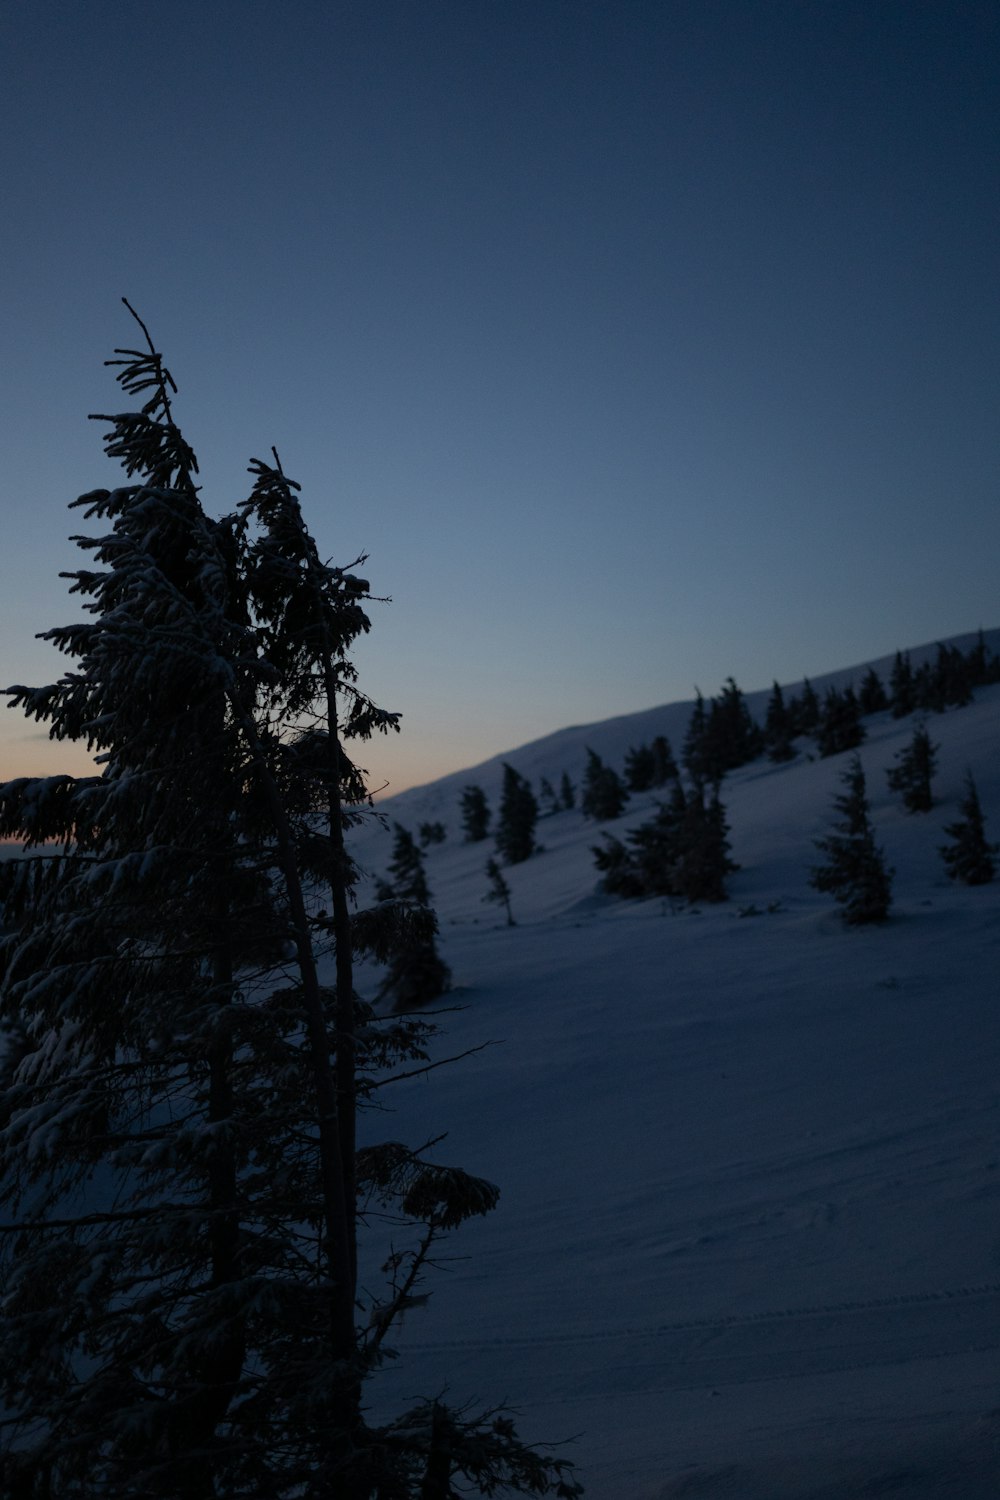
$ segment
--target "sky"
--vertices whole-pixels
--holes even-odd
[[[0,591],[0,683],[52,681],[69,666],[34,636],[80,613],[58,573],[77,566],[75,496],[119,479],[87,414],[124,408],[104,359],[136,338],[122,295],[142,313],[180,386],[174,413],[199,456],[205,508],[222,515],[249,492],[248,461],[277,447],[325,556],[346,564],[362,552],[378,604],[356,658],[364,689],[402,717],[403,734],[360,755],[376,784],[398,792],[563,727],[717,690],[730,673],[747,691],[998,623],[1000,388],[1000,13],[993,4],[912,0],[378,0],[129,4],[106,0],[9,0],[0,10],[0,276],[3,587]],[[0,777],[87,769],[83,753],[6,709],[0,717]]]

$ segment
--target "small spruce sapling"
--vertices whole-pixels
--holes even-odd
[[[876,844],[870,818],[864,771],[859,757],[855,753],[841,778],[846,790],[835,798],[835,809],[841,815],[832,834],[816,842],[816,846],[826,857],[826,863],[811,870],[810,883],[815,889],[832,894],[842,908],[842,917],[846,925],[857,925],[885,921],[891,902],[891,884],[893,871],[886,865],[883,852]]]
[[[940,851],[947,867],[949,877],[969,885],[978,885],[992,882],[996,872],[995,856],[1000,849],[1000,845],[988,842],[985,833],[985,820],[972,772],[966,772],[965,794],[960,805],[961,819],[947,826],[944,831],[953,842],[941,847]]]
[[[516,925],[512,913],[510,901],[511,891],[509,886],[504,877],[500,866],[495,859],[490,858],[485,867],[487,876],[490,882],[489,889],[482,899],[485,902],[491,902],[501,905],[506,913],[507,925],[512,926]]]

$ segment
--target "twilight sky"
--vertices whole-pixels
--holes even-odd
[[[0,10],[0,275],[3,587],[0,591],[0,683],[51,681],[64,664],[33,635],[79,613],[57,573],[78,564],[67,503],[89,488],[119,481],[86,414],[124,406],[102,361],[134,336],[123,293],[147,320],[181,388],[175,412],[200,458],[206,508],[220,514],[248,492],[247,461],[277,446],[326,555],[346,564],[364,549],[374,590],[392,596],[356,657],[368,692],[404,715],[402,736],[360,758],[396,791],[565,726],[717,689],[730,672],[747,691],[1000,621],[1000,423],[1000,9],[968,0],[243,0],[9,0]],[[85,768],[85,758],[0,707],[0,776]]]

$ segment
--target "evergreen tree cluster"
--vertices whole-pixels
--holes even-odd
[[[725,878],[739,868],[729,858],[728,829],[716,782],[708,799],[704,785],[693,780],[689,792],[675,775],[670,800],[659,804],[656,816],[619,839],[605,833],[603,844],[591,848],[604,891],[629,898],[667,896],[692,901],[726,900]],[[844,921],[851,926],[884,920],[891,904],[892,874],[874,840],[863,768],[856,752],[843,776],[847,789],[834,804],[840,817],[831,835],[816,844],[828,859],[812,871],[811,885],[834,895],[843,908]],[[996,846],[986,842],[982,810],[970,775],[962,808],[963,818],[945,830],[954,842],[941,850],[952,877],[973,885],[994,879]],[[886,775],[890,789],[899,792],[909,812],[927,812],[934,805],[931,786],[937,751],[922,723]],[[773,701],[779,708],[770,718],[772,747],[784,738],[781,691],[776,683]]]
[[[829,688],[824,697],[820,719],[816,731],[816,743],[821,757],[827,757],[857,748],[863,742],[866,732],[861,720],[861,710],[859,700],[852,687],[840,690],[834,687]]]
[[[752,761],[762,752],[765,742],[764,734],[752,719],[744,696],[731,676],[726,681],[719,695],[706,704],[700,692],[696,689],[696,699],[683,748],[682,761],[692,781],[701,786],[718,784],[726,773]]]
[[[864,773],[856,753],[842,776],[847,790],[836,799],[835,807],[841,818],[831,835],[816,844],[827,857],[826,863],[812,870],[811,883],[816,888],[833,894],[842,907],[845,924],[856,925],[885,920],[891,903],[892,870],[888,868],[882,851],[875,844]],[[970,886],[993,881],[996,871],[995,856],[1000,846],[987,841],[984,816],[973,777],[967,772],[959,819],[944,829],[951,842],[940,849],[950,877]],[[900,792],[908,811],[926,813],[933,805],[931,779],[935,768],[937,747],[932,744],[925,726],[918,725],[909,746],[897,754],[897,765],[887,771],[890,789]]]
[[[620,816],[626,805],[628,794],[622,779],[612,767],[606,766],[596,752],[588,748],[586,752],[587,759],[583,777],[580,804],[584,816],[599,821],[610,821]]]
[[[349,650],[368,628],[366,580],[323,560],[281,463],[252,462],[253,492],[235,513],[214,521],[202,508],[195,456],[173,420],[173,381],[141,322],[148,348],[117,351],[118,381],[142,408],[107,418],[106,450],[133,482],[77,501],[97,535],[77,539],[87,560],[71,578],[87,618],[47,634],[73,665],[55,685],[9,689],[13,705],[99,756],[95,774],[20,779],[0,785],[0,834],[41,852],[1,866],[0,1023],[17,1041],[0,1092],[0,1266],[5,1312],[0,1328],[0,1493],[29,1500],[266,1498],[270,1500],[441,1500],[458,1492],[578,1495],[566,1463],[524,1447],[503,1413],[472,1414],[432,1398],[373,1426],[363,1398],[364,1383],[383,1359],[443,1235],[497,1203],[494,1185],[395,1140],[356,1146],[357,1110],[375,1101],[379,1077],[422,1059],[430,1028],[417,1018],[379,1020],[354,992],[357,958],[391,959],[405,937],[430,936],[419,850],[400,838],[392,870],[398,893],[372,910],[351,910],[356,874],[343,837],[368,805],[363,776],[346,747],[399,727],[360,690]],[[383,1287],[358,1283],[359,1204],[380,1205],[399,1227]]]
[[[981,630],[975,644],[964,653],[955,647],[939,645],[936,659],[914,670],[906,653],[897,652],[887,690],[873,667],[867,669],[856,692],[853,685],[828,688],[821,701],[809,680],[804,678],[800,693],[789,695],[774,681],[762,726],[755,724],[742,691],[730,676],[718,695],[707,702],[698,690],[681,752],[681,763],[694,787],[717,787],[727,773],[766,755],[777,764],[795,758],[795,740],[811,735],[822,758],[857,750],[866,738],[864,718],[890,709],[896,718],[920,710],[939,712],[969,703],[974,687],[1000,681],[1000,659],[989,651]],[[627,751],[621,773],[588,747],[578,802],[583,815],[599,822],[616,820],[624,812],[629,796],[668,787],[680,774],[668,739],[662,735]],[[575,808],[578,794],[568,774],[563,771],[558,792],[547,776],[540,777],[537,797],[526,779],[505,766],[501,805],[496,832],[496,848],[505,864],[518,863],[536,849],[534,830],[537,819]],[[461,821],[466,842],[486,839],[492,817],[483,790],[469,785],[461,796]]]
[[[507,864],[520,862],[535,851],[534,828],[539,818],[572,809],[575,804],[576,790],[568,774],[563,772],[558,793],[546,776],[540,778],[538,796],[533,792],[529,779],[505,764],[496,832],[496,846]],[[460,819],[465,842],[479,842],[487,839],[492,820],[492,813],[484,790],[477,784],[464,788],[460,801]]]
[[[1000,681],[1000,659],[990,653],[980,630],[976,643],[966,653],[953,646],[938,645],[936,659],[913,669],[907,653],[897,652],[887,690],[873,667],[867,668],[856,693],[853,686],[828,689],[821,703],[807,678],[800,694],[787,697],[775,682],[765,715],[763,744],[771,760],[782,761],[794,757],[794,740],[803,735],[815,736],[820,756],[826,757],[857,749],[865,739],[864,718],[890,709],[896,719],[917,711],[941,712],[970,703],[974,688]],[[704,705],[696,703],[692,723],[704,718]]]
[[[624,810],[630,794],[663,787],[679,774],[668,738],[660,734],[651,743],[628,749],[622,774],[604,762],[595,751],[588,749],[579,793],[567,771],[561,772],[558,791],[547,776],[540,776],[536,796],[529,779],[505,764],[495,835],[497,850],[506,865],[521,862],[536,851],[535,827],[539,819],[579,807],[584,816],[603,822],[617,818]],[[492,816],[485,793],[480,786],[468,786],[461,795],[460,810],[465,841],[474,842],[486,839]]]
[[[889,703],[894,718],[902,718],[915,711],[943,713],[949,708],[966,706],[972,699],[974,688],[1000,681],[1000,660],[991,654],[980,631],[975,645],[964,653],[956,647],[939,644],[935,660],[924,662],[918,669],[912,667],[908,653],[897,652],[890,677]]]
[[[624,842],[605,833],[603,844],[592,849],[605,891],[625,897],[665,896],[689,902],[720,902],[727,899],[725,878],[739,867],[730,858],[727,820],[716,787],[708,797],[703,787],[696,785],[686,793],[679,778],[674,779],[670,799],[660,804],[655,817],[627,834]]]
[[[667,736],[660,735],[655,737],[651,743],[629,748],[625,756],[624,773],[625,786],[630,794],[637,794],[667,786],[678,776],[678,768]]]
[[[795,758],[795,740],[812,735],[821,758],[856,751],[865,739],[864,717],[891,709],[898,718],[921,707],[945,708],[969,702],[973,687],[1000,680],[1000,660],[988,652],[982,632],[968,653],[940,645],[936,659],[913,672],[907,655],[898,652],[888,690],[870,666],[858,686],[829,687],[821,700],[807,678],[798,694],[788,695],[774,682],[762,726],[756,725],[736,681],[730,676],[717,697],[707,702],[698,691],[680,756],[690,787],[685,790],[668,738],[659,735],[649,744],[629,747],[621,774],[588,747],[578,802],[583,815],[597,822],[614,821],[625,812],[629,796],[671,787],[670,795],[651,820],[619,840],[608,835],[593,851],[604,889],[625,896],[665,895],[686,900],[725,900],[725,878],[737,868],[730,859],[726,822],[717,791],[725,774],[766,754],[777,764]],[[564,771],[558,794],[547,777],[540,777],[537,799],[527,779],[506,765],[496,836],[496,848],[504,864],[518,863],[536,851],[535,828],[538,818],[573,808],[577,800],[574,786]],[[929,811],[936,752],[922,724],[888,776],[891,790],[900,792],[908,811]],[[874,886],[850,897],[843,862],[860,851],[842,851],[836,873],[814,872],[813,882],[830,881],[819,889],[840,890],[850,924],[878,919],[858,914],[879,908]],[[466,840],[485,838],[490,815],[482,789],[469,786],[461,799]],[[874,880],[872,863],[863,867],[864,880]],[[840,828],[833,838],[847,837]]]

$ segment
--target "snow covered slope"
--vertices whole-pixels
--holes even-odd
[[[927,720],[940,757],[932,813],[908,815],[886,785],[886,768],[912,735],[915,719],[869,718],[862,755],[878,838],[896,872],[891,921],[874,929],[844,929],[832,902],[806,884],[847,756],[750,765],[723,783],[738,872],[728,905],[674,910],[661,900],[625,903],[599,894],[590,851],[599,829],[571,811],[538,824],[545,852],[507,871],[517,927],[482,902],[490,844],[461,844],[457,803],[463,784],[479,782],[495,804],[501,759],[381,805],[408,826],[441,817],[450,837],[428,851],[427,868],[460,1009],[444,1016],[440,1055],[497,1041],[468,1060],[382,1092],[389,1112],[365,1117],[369,1139],[449,1137],[439,1154],[502,1185],[499,1210],[456,1234],[427,1309],[412,1313],[399,1341],[401,1359],[374,1382],[374,1400],[388,1408],[447,1387],[452,1401],[507,1402],[521,1410],[520,1431],[531,1440],[568,1438],[590,1500],[767,1500],[875,1496],[980,1500],[1000,1494],[1000,883],[971,890],[948,881],[937,850],[956,811],[967,766],[975,773],[991,837],[1000,839],[1000,688],[979,689],[974,705]],[[505,758],[530,777],[578,775],[587,743],[618,768],[626,748],[666,731],[679,749],[690,704],[551,736]],[[355,841],[362,864],[384,873],[391,839],[372,829]],[[652,798],[638,797],[613,832],[649,817]]]

